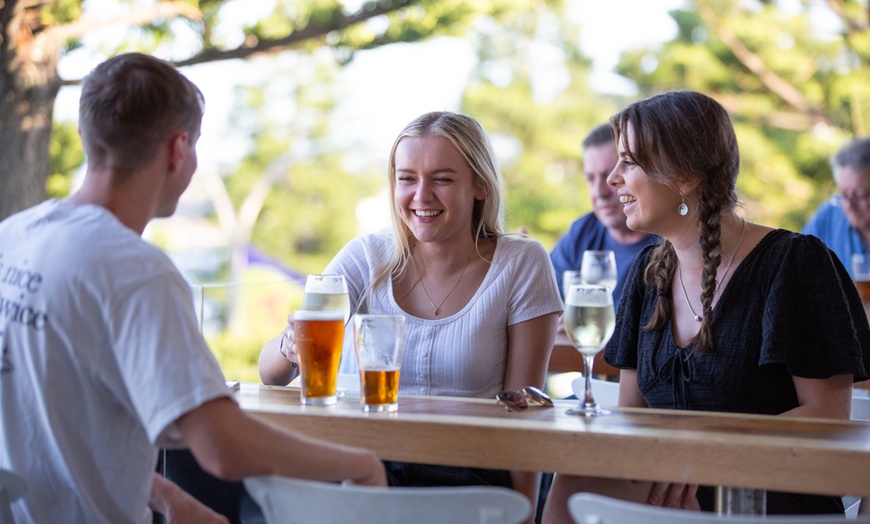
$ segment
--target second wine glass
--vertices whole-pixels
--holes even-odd
[[[617,278],[617,269],[614,251],[609,250],[586,250],[583,254],[580,271],[582,280],[584,284],[594,284],[607,286],[612,292],[616,286]]]
[[[589,416],[607,415],[611,412],[599,407],[592,395],[591,380],[595,355],[602,350],[612,336],[615,328],[615,315],[611,290],[604,285],[571,285],[566,293],[564,320],[566,334],[571,342],[584,358],[585,397],[577,408],[568,410],[567,414]]]

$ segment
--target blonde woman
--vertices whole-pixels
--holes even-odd
[[[347,280],[352,308],[357,312],[406,315],[407,322],[406,349],[401,371],[400,392],[408,394],[444,395],[492,398],[500,391],[532,385],[542,387],[562,305],[552,267],[545,249],[538,241],[504,235],[501,183],[491,146],[482,127],[471,117],[446,111],[424,114],[409,124],[396,139],[390,155],[389,173],[392,232],[356,238],[343,248],[324,271],[343,274]],[[538,486],[537,475],[392,463],[393,482],[406,485],[487,483],[512,486],[535,500]],[[295,374],[295,353],[287,331],[264,348],[260,360],[261,379],[268,384],[287,384]],[[349,333],[345,341],[341,371],[357,372]]]

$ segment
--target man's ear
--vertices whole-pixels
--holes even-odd
[[[168,140],[169,152],[169,171],[173,173],[180,171],[188,153],[188,147],[189,134],[184,131],[179,131],[170,135]]]

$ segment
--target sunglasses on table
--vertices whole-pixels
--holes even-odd
[[[520,391],[506,390],[499,393],[495,396],[498,403],[504,406],[507,411],[517,411],[526,409],[533,405],[548,407],[555,407],[551,398],[538,388],[531,386],[523,387]]]

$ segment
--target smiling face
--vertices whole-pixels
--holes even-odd
[[[633,126],[627,125],[624,137],[620,137],[618,144],[619,159],[616,166],[607,179],[608,184],[615,188],[622,204],[627,226],[632,230],[658,234],[667,238],[668,232],[685,224],[685,219],[676,212],[682,200],[678,191],[667,185],[657,181],[632,160],[631,153],[635,144]]]
[[[428,136],[416,137],[408,136],[400,140],[395,150],[395,178],[394,199],[397,212],[402,221],[419,242],[441,242],[454,243],[471,238],[472,213],[475,201],[484,199],[486,193],[479,184],[475,183],[475,176],[460,152],[447,138],[439,136]]]
[[[626,219],[615,188],[608,185],[606,179],[618,162],[617,150],[612,143],[588,146],[584,151],[584,169],[588,191],[593,205],[593,212],[600,222],[609,230],[624,230],[626,226]]]

